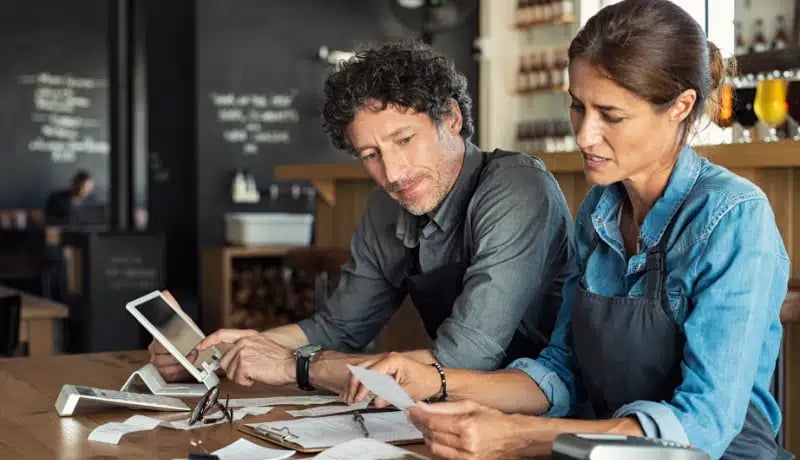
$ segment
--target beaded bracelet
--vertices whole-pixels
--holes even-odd
[[[431,364],[438,372],[440,376],[441,384],[440,391],[441,395],[438,399],[439,403],[440,402],[446,401],[447,396],[447,392],[446,379],[443,366],[437,362],[431,363]]]

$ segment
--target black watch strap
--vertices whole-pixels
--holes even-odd
[[[309,370],[310,358],[306,356],[298,356],[296,360],[296,378],[298,386],[301,390],[311,391],[316,389],[311,385],[309,377]]]

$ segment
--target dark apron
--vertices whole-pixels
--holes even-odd
[[[648,250],[646,257],[644,297],[639,298],[603,296],[587,291],[583,276],[578,286],[573,309],[572,328],[575,352],[593,416],[597,418],[609,418],[622,406],[637,400],[670,401],[682,378],[680,367],[685,337],[673,318],[666,289],[667,275],[665,245],[675,220],[667,228],[659,243]],[[751,402],[748,408],[743,427],[723,455],[723,459],[775,459],[794,458],[777,446],[772,428],[766,416]],[[589,255],[594,251],[600,238],[596,234]]]
[[[419,244],[410,251],[411,265],[403,284],[420,316],[428,335],[435,340],[437,336],[437,331],[441,324],[451,315],[454,303],[463,290],[463,279],[466,271],[469,266],[469,262],[453,262],[422,274],[419,259]],[[547,343],[543,340],[530,338],[521,332],[518,327],[505,351],[505,357],[500,367],[504,367],[514,360],[521,357],[536,357]],[[497,149],[491,156],[495,157],[514,155]],[[482,152],[483,158],[480,175],[488,162],[487,154]],[[548,330],[539,329],[547,338],[552,331]],[[461,248],[465,247],[463,235],[463,222],[462,225]],[[497,308],[502,306],[487,305],[486,308]],[[476,187],[481,182],[477,180]]]

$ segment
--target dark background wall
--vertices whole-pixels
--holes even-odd
[[[23,2],[4,2],[0,7],[0,121],[0,209],[42,207],[47,195],[56,188],[66,188],[72,175],[79,168],[88,169],[95,178],[98,198],[104,202],[108,192],[108,157],[107,58],[108,2],[104,0],[72,0],[68,2],[48,0],[27,0]]]

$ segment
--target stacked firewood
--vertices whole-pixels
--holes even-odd
[[[232,311],[231,315],[232,327],[261,330],[298,321],[313,314],[315,302],[314,295],[314,277],[300,271],[294,271],[279,265],[264,263],[256,263],[249,261],[245,264],[234,265],[232,275]]]

